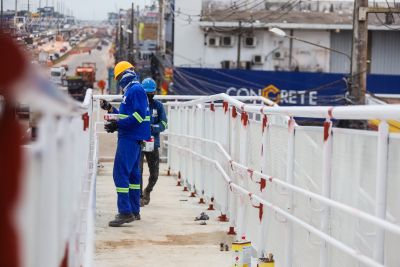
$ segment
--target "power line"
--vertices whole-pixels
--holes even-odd
[[[382,26],[384,26],[389,29],[391,30],[400,31],[400,28],[397,28],[389,26],[389,25],[382,21],[382,19],[376,14],[378,13],[374,13],[377,19],[378,19]]]

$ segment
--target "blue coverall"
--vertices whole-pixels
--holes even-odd
[[[164,131],[167,127],[167,118],[163,105],[160,101],[156,100],[154,100],[149,104],[151,120],[151,135],[154,136],[155,142],[155,148],[159,148],[160,146],[160,133]]]
[[[140,193],[141,175],[140,166],[141,144],[142,140],[149,140],[151,136],[150,123],[150,115],[147,96],[141,85],[137,80],[136,75],[124,75],[118,83],[124,90],[123,99],[119,109],[113,108],[112,113],[119,113],[118,128],[118,141],[113,170],[113,176],[118,198],[117,202],[119,214],[131,214],[138,215],[140,212]]]
[[[152,100],[149,104],[150,111],[151,117],[151,135],[154,136],[154,151],[150,152],[142,152],[141,161],[141,175],[143,172],[143,165],[144,157],[146,157],[150,173],[147,187],[144,189],[148,195],[152,191],[158,179],[159,173],[159,153],[158,149],[160,146],[160,133],[164,131],[167,127],[167,117],[163,105],[160,101],[156,100]],[[140,187],[143,189],[143,179]],[[143,190],[141,190],[141,194],[143,197]]]

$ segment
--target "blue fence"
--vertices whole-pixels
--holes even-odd
[[[344,97],[347,90],[346,78],[343,74],[292,72],[256,71],[233,69],[179,68],[174,69],[174,94],[195,95],[206,95],[220,93],[226,93],[230,95],[262,95],[274,100],[281,105],[340,105],[345,103]],[[368,75],[368,91],[375,93],[395,94],[400,93],[400,76],[382,75]]]

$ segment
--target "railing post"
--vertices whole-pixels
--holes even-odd
[[[170,171],[171,169],[171,148],[169,147],[167,147],[167,161],[168,171],[168,175],[171,175]],[[171,105],[167,105],[167,119],[170,120],[171,109]],[[167,138],[169,139],[166,141],[170,142],[172,138],[168,134]],[[171,131],[170,125],[169,127],[168,132]]]
[[[99,99],[95,100],[97,101],[97,115],[96,113],[97,116],[96,121],[99,122],[101,121],[100,116],[100,111],[101,109],[100,104],[100,100]]]
[[[378,134],[377,162],[376,184],[375,203],[375,215],[379,218],[386,219],[387,190],[387,179],[388,151],[389,133],[389,129],[388,125],[386,121],[382,120],[379,125]],[[382,264],[384,263],[385,234],[385,230],[379,227],[376,228],[376,233],[373,256],[374,260]]]
[[[332,155],[332,122],[329,117],[328,117],[324,123],[324,136],[323,151],[322,174],[322,195],[328,198],[332,197],[331,196],[331,177]],[[330,207],[324,204],[321,225],[321,230],[325,233],[330,234]],[[326,267],[330,266],[329,250],[328,245],[326,242],[322,242],[322,246],[320,252],[320,267]]]
[[[294,183],[294,167],[295,159],[294,161],[295,151],[295,121],[293,117],[291,117],[288,124],[288,142],[287,163],[286,176],[287,182],[293,185]],[[293,225],[291,221],[287,221],[286,243],[286,252],[285,254],[286,258],[285,267],[292,267],[293,245]],[[287,209],[290,214],[293,214],[293,191],[288,192],[288,204]]]
[[[268,144],[268,126],[269,128],[268,118],[265,114],[262,119],[262,140],[261,155],[260,160],[261,158],[261,165],[260,163],[261,168],[261,172],[265,174],[267,173],[268,164],[267,159],[266,151]]]
[[[241,120],[242,124],[240,128],[240,150],[239,148],[240,154],[240,163],[247,167],[248,163],[248,138],[249,120],[249,116],[247,112],[242,111],[241,116]],[[239,214],[242,215],[240,219],[242,223],[238,229],[239,238],[242,238],[246,236],[246,225],[247,223],[245,218],[246,210],[247,206],[237,209],[241,211]],[[248,188],[248,180],[246,179],[238,183],[244,185],[244,188]]]
[[[231,157],[233,160],[237,160],[236,157],[236,145],[235,140],[237,133],[235,132],[237,123],[237,114],[236,107],[232,106],[231,110],[230,125],[230,144],[229,149]],[[230,188],[230,193],[228,190],[229,196],[229,203],[230,209],[229,207],[230,214],[229,212],[230,221],[229,219],[230,226],[228,234],[231,235],[236,235],[236,233],[234,229],[237,222],[236,223],[237,211],[237,200],[235,197],[231,187]],[[237,180],[233,179],[233,182],[237,182],[235,181]],[[232,175],[233,178],[235,178],[235,177],[236,176]]]

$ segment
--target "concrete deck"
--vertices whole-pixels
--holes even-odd
[[[228,224],[217,221],[218,212],[212,212],[206,211],[207,206],[198,204],[199,198],[190,198],[188,192],[183,192],[181,187],[177,187],[175,178],[171,176],[166,176],[166,164],[161,164],[160,169],[160,177],[151,198],[151,203],[141,210],[142,220],[131,223],[119,228],[108,228],[108,221],[113,219],[116,212],[116,195],[112,177],[113,162],[103,162],[104,167],[99,169],[97,187],[96,242],[95,267],[127,267],[131,266],[152,267],[158,266],[169,267],[205,267],[220,267],[229,266],[232,261],[232,252],[219,252],[219,244],[222,242],[231,244],[231,237],[227,236]],[[204,211],[210,216],[207,225],[201,225],[193,219]],[[148,171],[146,166],[144,178],[145,184],[147,184]]]

